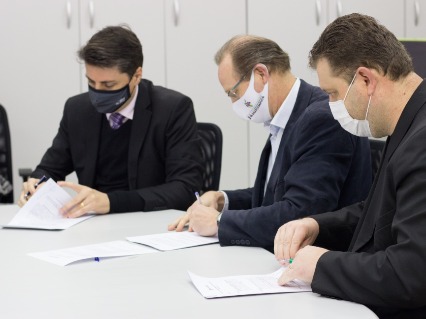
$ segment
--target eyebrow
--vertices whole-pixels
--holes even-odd
[[[115,80],[108,80],[106,81],[100,81],[101,84],[105,84],[114,83],[117,81]],[[89,82],[96,82],[90,78],[90,77],[86,75],[86,79],[87,78]]]

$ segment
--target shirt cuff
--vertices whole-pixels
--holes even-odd
[[[225,212],[223,211],[228,210],[229,206],[229,199],[227,195],[224,191],[219,191],[223,194],[224,198],[224,203],[223,208],[221,212]]]

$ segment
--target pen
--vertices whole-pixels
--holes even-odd
[[[100,261],[99,257],[95,257],[94,260],[94,261],[99,262]]]
[[[197,199],[199,204],[202,204],[201,199],[198,192],[195,192],[195,195]]]
[[[40,179],[34,186],[35,189],[42,183],[46,181],[47,179],[47,178],[44,174]],[[27,199],[31,194],[29,190],[24,196],[25,200],[27,200]]]

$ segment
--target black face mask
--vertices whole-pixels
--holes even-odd
[[[118,90],[97,90],[89,86],[89,97],[93,105],[98,112],[103,113],[112,113],[119,109],[123,105],[128,101],[131,95],[130,91],[129,84]]]

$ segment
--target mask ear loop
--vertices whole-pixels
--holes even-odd
[[[371,94],[369,97],[369,100],[366,113],[365,120],[367,120],[369,110],[372,96]]]
[[[355,73],[353,78],[350,84],[343,100],[344,101],[345,101],[348,94],[350,90],[350,89],[352,86],[354,82],[356,75],[356,73]]]

